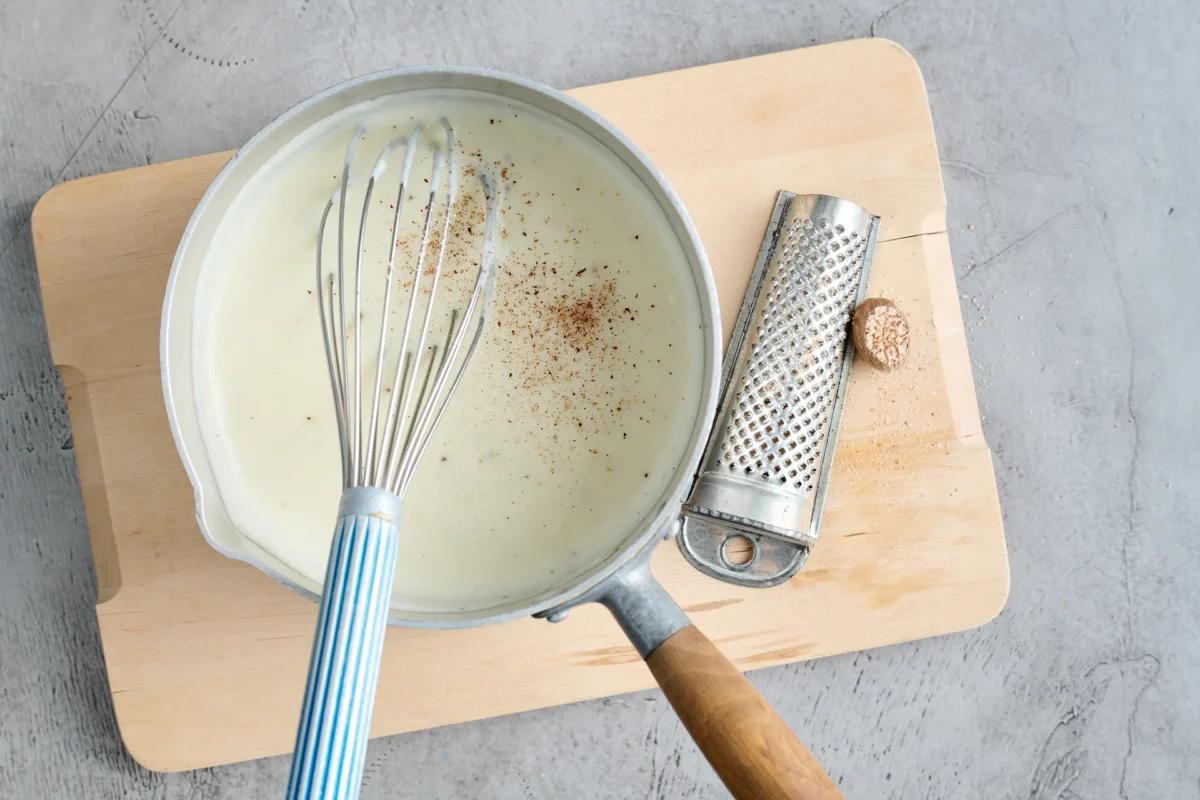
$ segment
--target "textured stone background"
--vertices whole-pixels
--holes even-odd
[[[261,3],[194,0],[0,1],[0,796],[16,798],[225,798],[279,795],[286,776],[283,758],[171,776],[146,773],[124,754],[112,719],[93,613],[94,583],[63,405],[42,327],[28,228],[31,205],[52,184],[75,177],[236,146],[285,106],[346,77],[397,64],[460,63],[491,66],[567,87],[869,34],[893,38],[913,52],[926,74],[945,169],[953,244],[987,436],[996,454],[1014,577],[1011,599],[1000,619],[975,632],[754,673],[753,680],[799,730],[851,798],[1179,798],[1200,796],[1200,553],[1199,358],[1200,238],[1200,4],[1186,0],[1141,3],[909,0],[695,4],[654,2],[422,4],[384,0]],[[370,749],[365,798],[698,798],[722,793],[660,695],[645,693],[376,741]]]

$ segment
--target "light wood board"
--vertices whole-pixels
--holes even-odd
[[[913,324],[913,353],[902,372],[886,376],[857,366],[851,380],[821,541],[797,578],[772,590],[738,589],[694,572],[671,544],[658,548],[653,570],[704,631],[743,668],[761,667],[961,630],[991,620],[1008,596],[1008,564],[991,458],[982,436],[945,229],[945,200],[922,75],[908,53],[886,40],[861,40],[685,70],[572,91],[627,133],[667,175],[695,219],[714,268],[727,334],[778,188],[850,197],[884,218],[870,290],[897,300]],[[117,719],[129,752],[151,770],[182,770],[282,753],[291,747],[316,607],[246,565],[222,558],[205,544],[194,523],[192,493],[167,429],[158,370],[159,311],[171,257],[192,209],[228,152],[72,181],[47,192],[33,213],[33,234],[53,356],[63,375],[99,584],[97,613]],[[603,609],[589,605],[558,626],[528,619],[482,629],[442,632],[390,629],[372,732],[390,734],[637,690],[653,685],[648,671]]]

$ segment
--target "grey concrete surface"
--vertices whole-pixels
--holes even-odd
[[[927,79],[946,175],[953,246],[987,436],[995,451],[1011,552],[1012,596],[1000,619],[974,632],[754,673],[752,679],[812,746],[850,798],[1183,798],[1200,796],[1200,553],[1199,358],[1200,238],[1200,4],[1190,0],[1136,3],[912,0],[690,4],[653,2],[421,4],[383,0],[265,3],[190,0],[0,1],[0,798],[234,798],[278,795],[286,776],[283,758],[171,776],[147,773],[124,754],[112,718],[93,612],[94,586],[64,407],[43,331],[28,228],[31,205],[50,185],[79,176],[236,146],[288,104],[350,75],[397,64],[462,63],[497,67],[566,87],[845,38],[886,35],[913,51]],[[375,741],[370,748],[364,798],[697,798],[722,796],[721,790],[658,693],[645,693]]]

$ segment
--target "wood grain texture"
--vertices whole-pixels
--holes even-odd
[[[695,573],[671,546],[658,549],[654,571],[709,636],[742,668],[762,667],[969,628],[993,618],[1008,596],[1007,560],[991,460],[982,437],[944,227],[944,199],[923,82],[909,55],[889,42],[864,41],[784,53],[574,91],[630,135],[668,176],[694,217],[712,262],[728,333],[777,188],[828,192],[852,198],[885,219],[869,291],[896,299],[912,321],[914,342],[907,367],[888,377],[859,370],[852,376],[820,546],[796,580],[771,591],[737,589]],[[150,769],[179,770],[285,752],[291,745],[315,607],[254,570],[212,552],[194,529],[191,492],[167,430],[156,357],[160,303],[173,250],[196,200],[229,154],[216,154],[64,183],[46,194],[33,213],[33,235],[54,362],[62,369],[75,439],[87,445],[78,462],[102,597],[97,612],[117,720],[130,753]],[[626,692],[651,685],[650,676],[602,609],[582,608],[560,627],[526,619],[477,631],[390,630],[372,733],[388,734]],[[770,77],[782,73],[796,76],[783,98]],[[429,685],[453,685],[453,694],[426,691]],[[877,92],[867,104],[858,95],[865,85]]]
[[[734,798],[741,800],[840,800],[841,794],[814,757],[750,683],[698,629],[689,625],[671,636],[645,660],[667,698],[696,743]]]

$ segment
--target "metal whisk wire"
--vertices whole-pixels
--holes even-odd
[[[413,164],[426,128],[422,125],[386,145],[377,158],[364,188],[355,241],[352,320],[347,321],[346,214],[353,161],[365,130],[356,130],[346,151],[340,184],[325,206],[319,223],[316,269],[322,331],[339,435],[344,487],[373,486],[401,495],[407,488],[419,458],[460,379],[482,333],[494,272],[497,188],[484,169],[476,168],[486,203],[483,242],[475,283],[465,308],[449,311],[449,332],[443,344],[429,342],[458,193],[459,168],[454,128],[444,119],[438,125],[441,134],[429,144],[431,166],[414,271],[402,322],[398,351],[390,349],[389,329],[403,214],[413,176]],[[376,361],[369,406],[364,407],[363,260],[371,197],[398,149],[404,149],[390,227],[391,245],[384,277],[382,308],[375,352]],[[324,263],[328,222],[336,205],[338,222],[336,271],[325,272]],[[392,360],[391,397],[384,408],[381,402],[386,373]],[[463,346],[474,320],[475,333],[464,353]]]

